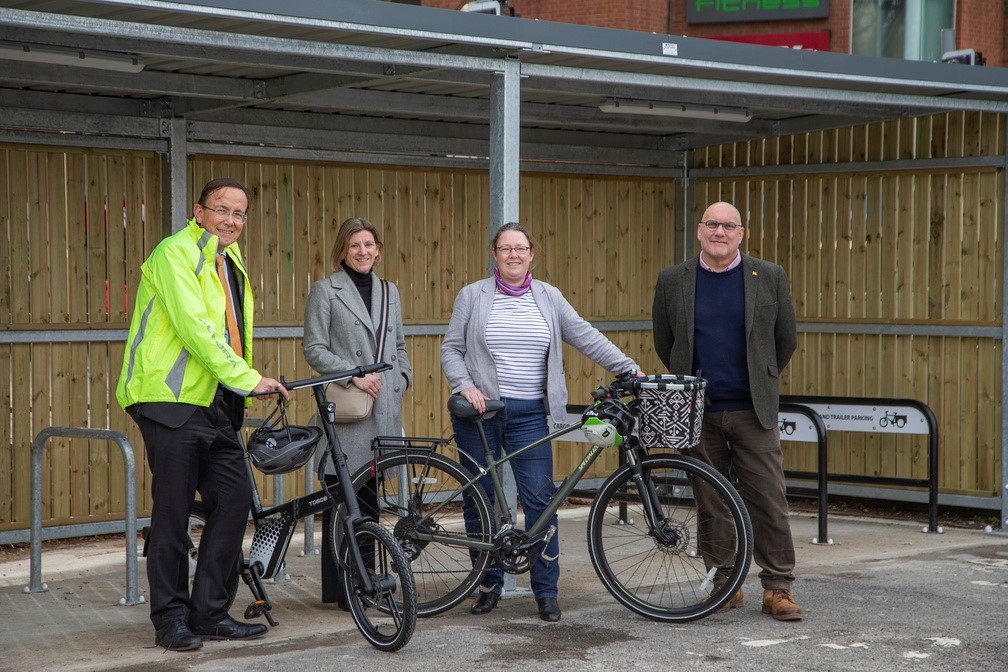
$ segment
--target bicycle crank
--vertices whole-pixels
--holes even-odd
[[[521,533],[511,529],[502,531],[497,537],[498,546],[492,554],[494,561],[504,571],[510,574],[521,574],[527,572],[531,565],[533,549],[537,542],[530,544]]]

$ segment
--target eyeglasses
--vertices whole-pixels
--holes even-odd
[[[716,231],[718,227],[722,227],[726,233],[731,233],[738,229],[743,228],[742,225],[734,222],[720,222],[711,220],[701,222],[702,225],[712,232]]]
[[[222,206],[211,208],[204,206],[204,209],[208,210],[214,213],[218,216],[227,219],[236,219],[243,223],[247,223],[247,213],[240,211],[233,211],[233,212]]]
[[[497,253],[508,256],[513,252],[519,255],[523,255],[529,252],[531,248],[528,246],[499,246],[495,248]]]

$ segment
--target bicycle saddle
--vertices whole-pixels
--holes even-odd
[[[488,400],[485,402],[486,408],[486,413],[480,414],[473,406],[473,405],[460,394],[452,394],[449,399],[447,405],[449,411],[453,417],[464,420],[487,419],[492,417],[498,411],[504,408],[504,402],[500,400]]]

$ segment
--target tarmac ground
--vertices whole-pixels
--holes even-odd
[[[27,557],[0,564],[0,670],[254,670],[386,670],[420,672],[479,668],[534,670],[759,670],[840,671],[945,670],[960,672],[1000,672],[1008,669],[1005,610],[1008,603],[1008,537],[972,530],[946,528],[943,534],[923,533],[918,523],[838,516],[829,518],[831,545],[811,544],[818,528],[814,515],[794,512],[791,517],[798,562],[794,596],[807,613],[803,622],[778,622],[760,612],[759,567],[754,564],[745,585],[745,607],[693,623],[675,626],[647,621],[622,608],[602,587],[588,559],[585,537],[586,506],[561,510],[561,621],[552,625],[538,620],[534,599],[523,590],[528,576],[518,576],[519,589],[487,616],[471,616],[466,603],[441,616],[419,620],[411,642],[396,654],[376,652],[359,635],[349,615],[319,601],[319,558],[301,555],[303,534],[296,532],[287,557],[288,582],[267,584],[279,625],[261,639],[248,642],[208,641],[199,651],[179,653],[156,648],[147,605],[119,606],[126,593],[124,540],[120,537],[63,545],[42,552],[42,577],[49,591],[26,593],[30,575]],[[243,585],[231,614],[239,618],[249,597]],[[140,595],[147,591],[143,558],[139,562]]]

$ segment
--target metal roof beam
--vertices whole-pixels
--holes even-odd
[[[58,88],[76,88],[84,86],[100,91],[115,92],[142,92],[151,97],[166,95],[180,95],[228,100],[253,101],[262,97],[262,82],[258,80],[226,77],[156,72],[120,73],[68,66],[55,67],[51,65],[4,61],[0,73],[0,81],[22,86],[46,86]]]
[[[448,49],[492,49],[509,52],[511,56],[537,58],[540,54],[599,60],[633,71],[656,66],[686,67],[699,73],[752,79],[768,76],[792,80],[795,85],[858,81],[868,85],[926,90],[935,85],[946,89],[967,90],[984,95],[1004,95],[1004,85],[985,83],[982,74],[953,66],[892,59],[884,73],[879,72],[876,59],[821,52],[803,52],[801,67],[794,67],[788,51],[692,38],[513,18],[506,21],[462,12],[447,13],[429,8],[375,3],[339,3],[291,2],[278,9],[274,0],[177,0],[170,7],[177,14],[203,15],[260,25],[284,25],[397,39],[418,44],[417,50]],[[165,2],[146,0],[102,0],[110,4],[164,11]]]
[[[697,78],[691,77],[565,67],[524,63],[522,71],[527,78],[523,85],[548,90],[570,90],[559,82],[577,82],[576,93],[594,89],[600,95],[613,95],[611,86],[632,86],[643,92],[680,91],[699,93],[715,91],[721,94],[721,100],[728,98],[734,101],[738,96],[758,97],[764,100],[776,100],[778,109],[787,110],[807,100],[838,104],[837,112],[852,105],[861,105],[876,109],[898,110],[905,109],[908,114],[924,114],[943,111],[966,110],[1003,113],[1008,112],[1008,100],[983,100],[930,95],[916,95],[860,90],[814,87],[755,82]],[[538,85],[534,78],[541,78],[544,82]],[[1005,97],[1008,91],[1000,90],[1000,95]]]
[[[3,102],[3,109],[24,108],[49,112],[74,112],[101,115],[145,116],[148,105],[147,101],[118,97],[50,92],[33,91],[0,87],[0,98]],[[0,123],[6,121],[6,110],[4,116],[0,116]]]
[[[161,120],[140,117],[116,116],[67,111],[50,112],[33,109],[17,109],[5,108],[0,125],[15,129],[49,132],[70,132],[74,133],[139,138],[162,138]]]
[[[205,117],[194,120],[255,126],[298,128],[326,132],[344,131],[371,132],[392,134],[406,130],[409,134],[431,137],[447,137],[460,139],[483,140],[489,138],[489,128],[485,119],[477,123],[460,123],[452,121],[413,120],[269,110],[252,108],[216,112]],[[662,136],[625,133],[611,133],[569,130],[540,129],[525,127],[522,131],[522,142],[565,144],[618,148],[626,150],[645,150],[666,151]]]
[[[431,52],[377,48],[320,41],[314,41],[159,25],[13,9],[7,9],[0,16],[0,26],[7,26],[15,32],[7,35],[0,31],[2,39],[28,40],[29,32],[48,35],[47,43],[109,50],[108,35],[116,35],[115,50],[151,56],[178,58],[200,58],[229,64],[260,68],[265,66],[300,71],[333,71],[336,63],[357,64],[352,70],[375,75],[394,76],[396,67],[483,71],[492,72],[502,69],[502,59]]]
[[[487,99],[345,88],[292,95],[280,98],[285,105],[350,112],[374,112],[379,110],[385,114],[488,123],[490,104]],[[601,112],[596,107],[522,102],[520,115],[523,126],[543,124],[564,128],[573,126],[590,130],[666,134],[681,131],[724,131],[724,124],[716,121],[664,118],[629,117],[624,120]],[[773,131],[773,122],[755,120],[732,129],[732,135],[750,137]],[[272,102],[280,102],[270,96],[266,97]]]
[[[409,126],[399,122],[397,132],[389,133],[343,130],[334,130],[321,135],[315,130],[277,126],[243,125],[230,122],[225,123],[194,121],[189,123],[189,142],[224,143],[236,146],[246,143],[253,145],[265,144],[285,147],[353,152],[365,148],[370,152],[405,155],[460,156],[484,158],[489,155],[489,139],[485,136],[478,138],[450,138],[414,132]],[[587,145],[577,145],[569,143],[525,142],[523,134],[521,160],[556,161],[674,167],[675,155],[667,150],[658,148],[649,149]]]

